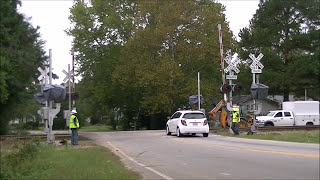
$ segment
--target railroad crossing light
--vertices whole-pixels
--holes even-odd
[[[242,86],[240,85],[234,84],[236,85],[232,85],[232,92],[236,93],[240,93],[242,90]]]
[[[72,97],[73,100],[77,100],[79,96],[78,97],[78,93],[72,93],[71,99]]]
[[[222,85],[221,85],[219,89],[219,90],[222,94],[227,93],[229,93],[232,89],[232,87],[230,85],[226,84]]]

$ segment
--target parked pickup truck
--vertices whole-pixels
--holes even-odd
[[[259,126],[296,126],[315,125],[319,125],[319,101],[296,101],[292,102],[283,102],[283,110],[277,110],[271,111],[265,116],[260,116],[256,117],[256,124]]]

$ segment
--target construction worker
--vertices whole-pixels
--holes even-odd
[[[237,106],[235,107],[233,107],[233,112],[232,125],[231,129],[232,129],[235,135],[239,135],[239,124],[238,124],[240,121],[239,107]]]
[[[69,121],[69,128],[70,128],[72,132],[71,139],[71,144],[74,145],[78,145],[78,134],[79,122],[77,116],[76,118],[77,111],[72,109],[71,114]]]

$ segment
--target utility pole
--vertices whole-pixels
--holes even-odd
[[[201,110],[200,95],[200,72],[198,72],[198,110]]]
[[[56,140],[55,139],[52,129],[53,123],[53,119],[51,111],[53,106],[53,101],[49,101],[49,117],[48,119],[49,131],[47,135],[47,141],[48,143],[52,143]],[[49,49],[49,84],[52,85],[52,49]]]
[[[75,75],[74,71],[75,67],[75,59],[73,51],[72,54],[72,81],[73,85],[72,89],[72,93],[75,93]],[[75,101],[73,98],[72,106],[74,107],[75,105]]]

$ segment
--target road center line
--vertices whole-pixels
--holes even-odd
[[[314,154],[299,153],[285,152],[279,151],[263,150],[255,149],[245,148],[229,146],[222,145],[218,145],[206,143],[196,142],[189,140],[184,139],[170,138],[170,140],[171,140],[188,143],[193,144],[206,145],[204,146],[215,147],[222,148],[235,150],[239,150],[255,152],[268,153],[273,154],[277,154],[293,156],[309,157],[314,158],[320,158],[320,155]]]
[[[174,179],[154,169],[143,164],[138,162],[134,159],[123,152],[116,147],[109,141],[108,140],[108,144],[113,148],[116,150],[125,157],[135,163],[138,164],[138,165],[143,167],[156,174],[167,180],[172,180]]]

